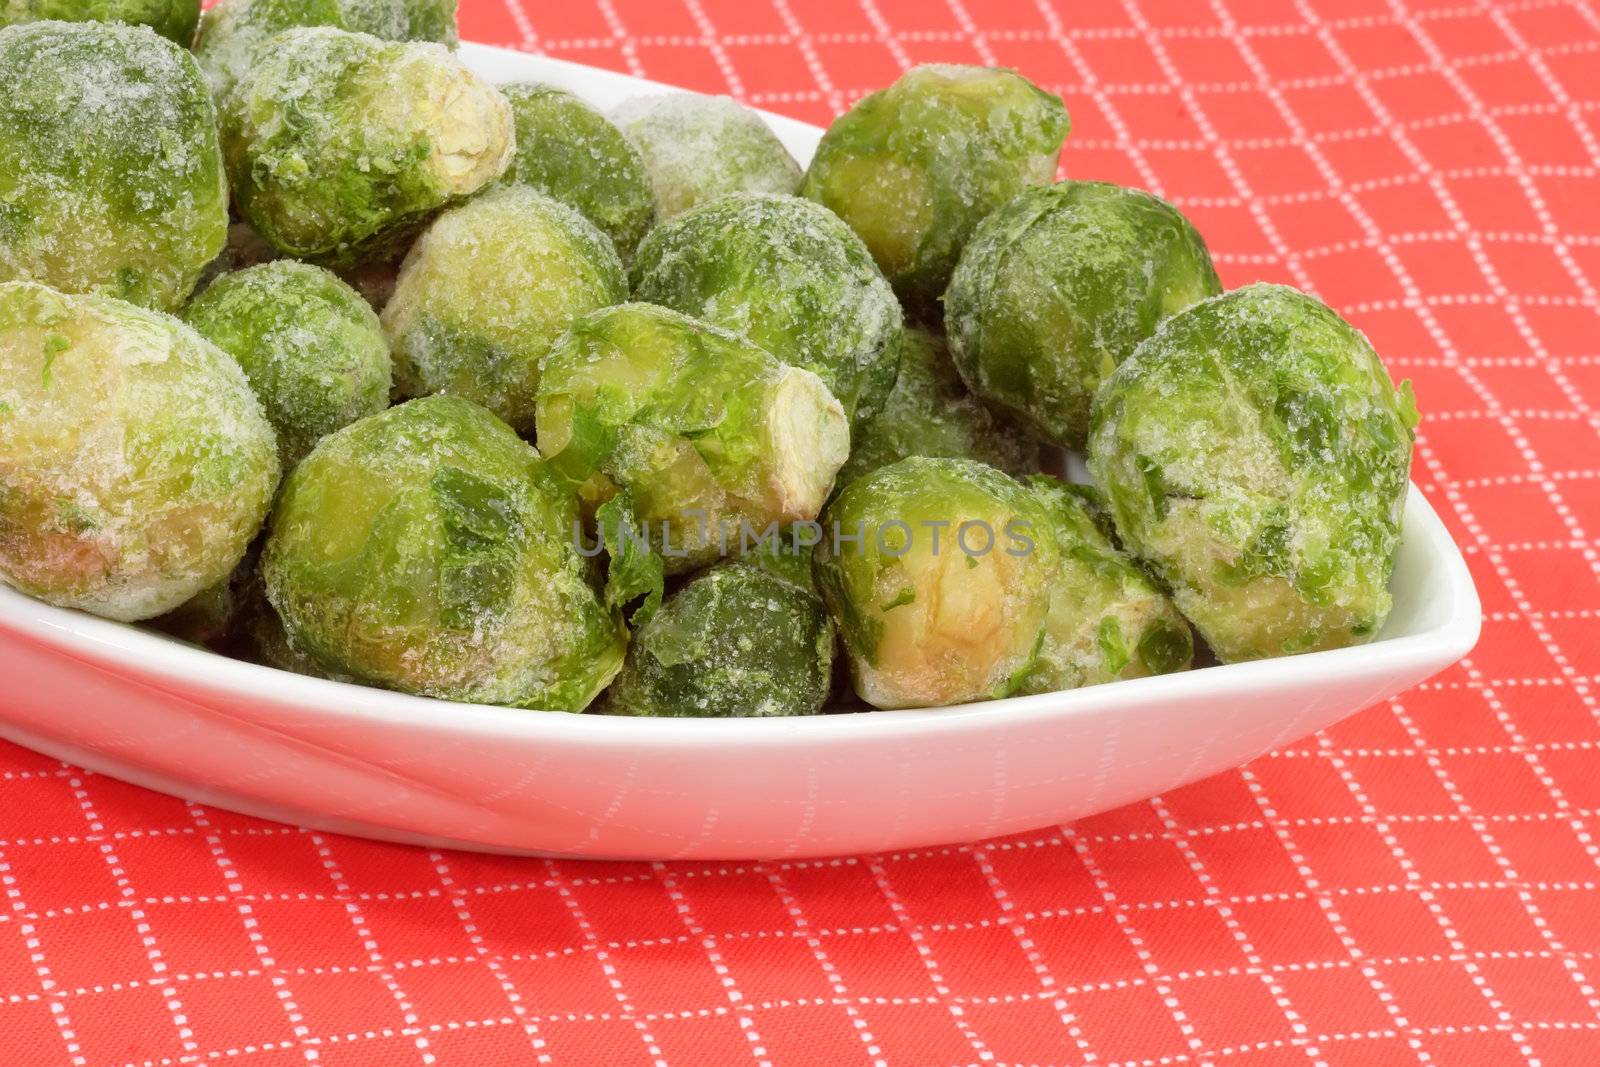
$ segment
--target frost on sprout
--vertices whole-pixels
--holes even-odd
[[[1198,304],[1170,319],[1107,379],[1095,403],[1089,442],[1089,469],[1107,493],[1118,529],[1131,549],[1173,590],[1174,601],[1224,662],[1359,644],[1375,635],[1391,607],[1387,587],[1398,545],[1416,415],[1408,384],[1397,390],[1365,338],[1326,306],[1306,295],[1280,286],[1255,285]]]
[[[325,438],[290,476],[274,511],[263,563],[266,593],[282,621],[290,648],[304,653],[321,671],[412,693],[456,700],[578,711],[606,686],[621,665],[625,640],[620,620],[602,606],[570,533],[577,514],[571,495],[555,487],[536,451],[485,409],[458,397],[429,397],[404,404],[351,425]]]
[[[260,235],[285,254],[339,268],[391,254],[434,211],[496,180],[509,165],[514,145],[510,105],[500,93],[436,44],[386,42],[372,36],[321,27],[292,29],[274,37],[226,101],[222,117],[222,145],[239,210]]]
[[[1008,411],[1041,438],[1080,450],[1087,432],[1090,403],[1099,382],[1167,317],[1222,290],[1203,239],[1175,207],[1147,193],[1102,182],[1069,181],[1028,191],[987,217],[968,241],[945,296],[946,322],[957,367],[977,394]]]
[[[801,178],[800,167],[760,116],[729,98],[680,92],[635,98],[625,102],[612,115],[617,124],[641,152],[653,184],[661,221],[666,221],[700,203],[728,193],[795,193]]]
[[[970,460],[914,457],[878,469],[848,484],[822,514],[825,535],[814,558],[817,584],[838,623],[849,657],[856,694],[878,708],[933,707],[1001,697],[1014,693],[1037,659],[1058,554],[1047,517],[1034,496],[1021,484],[991,467]],[[957,539],[964,526],[990,530],[989,544],[974,538],[972,551],[963,550]],[[859,541],[839,540],[833,531],[863,532]]]
[[[144,26],[186,49],[193,39],[200,16],[200,0],[4,0],[0,5],[0,26],[51,20],[70,22],[92,21]]]
[[[218,147],[215,110],[190,54],[144,27],[91,23],[36,22],[0,30],[0,281],[32,280],[71,292],[93,291],[168,311],[182,305],[206,264],[222,249],[226,234],[228,196]]]
[[[789,196],[744,194],[722,197],[694,208],[655,230],[640,248],[633,270],[635,299],[667,306],[744,336],[787,363],[813,371],[829,386],[851,416],[869,416],[881,407],[896,377],[903,337],[902,314],[896,298],[859,239],[835,215],[812,202]]]
[[[411,249],[381,319],[396,360],[397,385],[405,396],[450,393],[480,402],[523,434],[532,434],[541,362],[557,338],[580,315],[627,299],[624,270],[609,240],[573,209],[524,186],[498,188],[439,216]]]
[[[995,413],[968,391],[950,360],[944,339],[928,330],[908,328],[896,380],[883,408],[855,431],[850,459],[838,476],[842,486],[865,473],[912,456],[974,459],[1016,476],[1039,470],[1040,455],[1037,445],[1002,416]]]
[[[1050,583],[1049,600],[1039,658],[1022,683],[1021,693],[1050,692],[1187,669],[1194,653],[1189,625],[1159,588],[1110,540],[1103,500],[1091,487],[1068,484],[1046,475],[1036,475],[1027,483],[1040,501],[1059,552],[1059,563]]]
[[[273,433],[236,362],[174,318],[95,295],[68,296],[34,283],[0,283],[0,578],[42,600],[124,621],[157,617],[229,575],[262,522],[279,477]]]
[[[1058,153],[1071,124],[1061,101],[1008,69],[930,64],[912,69],[887,89],[868,95],[830,125],[802,182],[801,194],[826,206],[843,218],[862,238],[911,314],[935,320],[942,294],[962,248],[978,221],[1032,185],[1043,185],[1054,177]]]
[[[239,361],[278,435],[280,454],[286,470],[298,462],[323,436],[388,406],[391,378],[389,350],[377,316],[356,291],[325,270],[290,260],[279,260],[220,276],[185,309],[184,317],[191,327]]]
[[[258,60],[262,46],[279,32],[298,27],[322,26],[367,34],[384,40],[432,42],[454,47],[457,42],[454,0],[319,0],[314,4],[303,0],[220,0],[203,14],[194,42],[195,55],[220,103]]]
[[[771,716],[812,714],[820,711],[830,691],[835,640],[833,623],[805,573],[795,579],[749,560],[728,560],[692,577],[635,633],[622,671],[599,707],[613,714],[660,716]]]
[[[611,239],[625,263],[657,219],[655,194],[642,154],[602,112],[569,92],[548,85],[519,84],[500,87],[511,104],[515,125],[516,154],[502,181],[530,186],[576,209]]]
[[[848,453],[848,429],[842,406],[815,374],[783,364],[745,339],[664,308],[634,303],[603,310],[577,320],[546,357],[540,384],[537,417],[538,442],[552,468],[597,507],[618,497],[638,531],[648,535],[668,572],[681,572],[729,553],[741,519],[754,529],[816,518]]]

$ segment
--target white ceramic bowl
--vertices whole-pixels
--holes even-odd
[[[842,714],[810,718],[710,720],[617,718],[454,704],[300,676],[221,657],[147,631],[45,605],[0,585],[0,736],[117,778],[248,814],[377,838],[475,849],[618,858],[758,858],[838,854],[970,840],[1060,823],[1175,788],[1318,730],[1436,673],[1471,650],[1480,630],[1480,604],[1461,555],[1421,494],[1412,489],[1392,589],[1396,608],[1374,643],[1360,647],[946,709]],[[468,64],[497,81],[536,79],[570,88],[603,107],[662,87],[617,74],[503,50],[467,45],[461,51]],[[802,162],[814,151],[819,129],[770,115],[773,128]]]

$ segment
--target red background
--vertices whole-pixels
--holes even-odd
[[[1591,832],[1600,809],[1600,593],[1594,531],[1600,530],[1600,16],[1583,0],[1477,3],[1452,0],[465,0],[462,35],[714,91],[820,123],[909,64],[937,60],[1010,64],[1066,97],[1075,122],[1065,172],[1146,186],[1178,202],[1207,235],[1227,283],[1280,279],[1320,293],[1370,334],[1397,377],[1413,377],[1424,412],[1414,477],[1461,543],[1485,603],[1484,639],[1472,657],[1430,683],[1242,770],[1066,828],[960,847],[809,863],[617,865],[437,854],[306,832],[199,808],[0,745],[0,1046],[5,1064],[535,1064],[1250,1064],[1592,1065],[1600,1061],[1600,855]]]

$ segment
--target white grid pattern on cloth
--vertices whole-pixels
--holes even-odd
[[[541,1064],[552,1062],[544,1039],[540,1034],[537,1023],[529,1014],[522,995],[516,984],[506,972],[502,964],[486,946],[473,918],[470,905],[464,892],[460,890],[450,872],[449,861],[444,854],[430,850],[429,857],[450,900],[457,917],[474,951],[481,959],[503,992],[514,1016],[520,1020],[529,1040],[529,1046]]]
[[[187,808],[197,830],[203,835],[209,850],[225,880],[241,918],[248,941],[261,962],[263,973],[269,973],[274,992],[289,1022],[296,1040],[302,1043],[312,1036],[295,1001],[291,983],[278,967],[269,947],[259,931],[259,925],[253,917],[250,901],[243,899],[244,888],[223,844],[221,836],[215,833],[204,809],[192,804]],[[318,1058],[318,1051],[313,1047],[302,1045],[306,1060],[314,1063]]]
[[[544,864],[551,875],[563,903],[579,927],[583,939],[600,965],[608,983],[625,1017],[630,1019],[643,1045],[658,1066],[664,1064],[656,1038],[651,1033],[649,1022],[635,1008],[609,956],[610,950],[600,941],[585,911],[574,895],[571,887],[562,877],[554,860],[545,860]]]
[[[1167,831],[1174,834],[1173,841],[1204,888],[1205,899],[1211,901],[1250,965],[1259,967],[1265,961],[1242,924],[1222,896],[1203,860],[1190,844],[1184,841],[1180,824],[1161,797],[1152,797],[1150,802]],[[1295,1033],[1304,1035],[1307,1029],[1286,990],[1271,974],[1263,973],[1260,977],[1278,1008]],[[1320,1062],[1322,1054],[1315,1042],[1308,1041],[1301,1049],[1312,1062]]]
[[[1191,1053],[1199,1052],[1204,1047],[1187,1016],[1176,993],[1174,984],[1165,980],[1127,911],[1118,901],[1113,886],[1093,857],[1088,845],[1069,827],[1062,827],[1062,833],[1076,853],[1104,900],[1116,924],[1139,960],[1140,965],[1173,1021],[1184,1038]]]
[[[396,973],[398,969],[385,959],[358,902],[350,898],[351,888],[333,854],[334,838],[320,833],[311,833],[310,838],[316,848],[328,877],[332,880],[348,914],[349,920],[362,942],[376,973],[388,990],[409,1027],[416,1027],[420,1020]],[[422,1064],[434,1064],[436,1059],[430,1051],[427,1034],[418,1033],[414,1039]]]
[[[152,971],[150,985],[160,989],[165,1007],[176,1030],[184,1052],[193,1053],[198,1047],[188,1026],[181,1001],[150,927],[143,905],[135,898],[135,891],[117,858],[114,844],[102,840],[99,845],[101,856],[115,880],[119,895],[117,904],[125,909],[138,934]],[[92,836],[104,830],[85,784],[86,776],[72,776],[68,782]]]
[[[752,1056],[761,1067],[771,1067],[772,1061],[768,1058],[744,994],[739,991],[716,939],[708,935],[697,919],[687,898],[678,886],[676,879],[667,864],[657,863],[652,866],[670,900],[692,936],[697,939],[724,990],[729,1003],[738,1014],[738,1023],[749,1045]]]
[[[856,1034],[875,1067],[881,1062],[878,1047],[865,1019],[850,1000],[848,991],[821,941],[819,933],[811,927],[798,899],[786,884],[779,870],[767,868],[763,873],[793,923],[795,934],[805,940],[808,948],[843,1008]]]
[[[1039,980],[1042,995],[1059,994],[1061,984],[1037,948],[1027,931],[1026,920],[1019,917],[1015,905],[990,861],[987,848],[974,848],[972,855],[1001,912],[1001,919],[1009,928]],[[1076,1050],[1086,1064],[1094,1063],[1098,1057],[1071,1010],[1070,1003],[1063,998],[1052,1001],[1052,1007],[1058,1012],[1062,1026],[1066,1029]]]
[[[1567,688],[1597,717],[1592,656],[1578,662],[1547,622],[1600,617],[1600,608],[1547,610],[1527,594],[1506,555],[1569,549],[1600,571],[1593,538],[1566,500],[1592,488],[1598,470],[1550,470],[1523,426],[1531,420],[1570,420],[1600,432],[1600,415],[1566,368],[1596,365],[1600,355],[1552,354],[1527,307],[1596,308],[1596,287],[1573,250],[1600,245],[1600,235],[1567,233],[1552,214],[1539,179],[1595,176],[1600,157],[1590,119],[1600,103],[1570,93],[1548,57],[1593,55],[1600,40],[1534,47],[1517,29],[1516,15],[1552,9],[1572,10],[1600,35],[1600,22],[1585,0],[1463,4],[1416,12],[1395,1],[1384,14],[1329,19],[1308,2],[1293,4],[1298,20],[1262,26],[1238,25],[1226,0],[1209,3],[1216,27],[1153,26],[1136,0],[1123,2],[1133,28],[1067,29],[1051,0],[1036,0],[1044,31],[983,29],[981,6],[947,0],[959,30],[899,32],[874,0],[856,0],[874,32],[812,32],[786,0],[771,0],[787,31],[780,34],[721,34],[705,4],[683,0],[699,34],[630,36],[626,13],[610,0],[596,2],[611,37],[545,37],[521,0],[504,0],[522,47],[558,51],[616,47],[631,73],[650,76],[639,46],[705,48],[729,91],[760,105],[822,100],[837,110],[864,90],[835,78],[817,48],[833,44],[878,43],[903,67],[911,64],[910,43],[968,44],[987,62],[994,42],[1054,42],[1077,81],[1057,80],[1048,87],[1089,96],[1105,115],[1112,137],[1083,139],[1078,147],[1121,151],[1144,184],[1163,193],[1162,169],[1145,150],[1203,150],[1219,161],[1234,191],[1230,196],[1174,196],[1185,207],[1245,207],[1266,236],[1270,252],[1216,252],[1223,265],[1259,265],[1313,290],[1309,262],[1357,249],[1376,251],[1405,294],[1345,303],[1347,313],[1409,311],[1420,319],[1440,355],[1386,353],[1392,365],[1447,366],[1482,403],[1479,409],[1429,413],[1433,421],[1487,417],[1506,429],[1528,470],[1458,480],[1424,431],[1418,455],[1428,491],[1444,501],[1515,606],[1485,617],[1526,621],[1553,664],[1553,676],[1490,677],[1471,659],[1456,679],[1417,688],[1475,693],[1503,728],[1504,741],[1476,746],[1434,745],[1402,696],[1388,705],[1407,747],[1348,745],[1326,735],[1268,759],[1324,763],[1334,769],[1362,810],[1350,816],[1284,814],[1255,768],[1238,773],[1260,818],[1186,827],[1160,797],[1150,803],[1161,830],[1097,834],[1075,827],[1033,838],[841,862],[866,865],[894,922],[818,929],[784,877],[818,863],[659,867],[640,875],[573,877],[552,861],[543,878],[485,886],[458,882],[447,855],[433,853],[439,888],[392,893],[365,891],[346,879],[336,857],[339,839],[312,834],[333,891],[252,895],[235,875],[225,895],[142,895],[118,863],[115,842],[156,834],[199,837],[226,876],[231,828],[217,829],[205,809],[191,807],[192,825],[107,832],[85,790],[95,777],[72,769],[4,772],[1,782],[59,778],[77,792],[88,832],[0,840],[0,879],[10,910],[0,914],[0,936],[18,936],[30,953],[38,992],[4,993],[6,1003],[47,1003],[65,1055],[82,1064],[71,1019],[74,1006],[107,989],[158,987],[179,1048],[140,1067],[293,1048],[315,1061],[319,1052],[390,1037],[414,1040],[418,1062],[434,1062],[429,1037],[464,1029],[521,1028],[543,1063],[541,1025],[575,1017],[537,1012],[503,971],[496,974],[507,1000],[481,1017],[425,1022],[413,1011],[403,986],[408,972],[497,960],[476,936],[472,903],[486,894],[554,889],[583,931],[583,943],[542,955],[589,954],[601,962],[619,1009],[583,1017],[628,1021],[649,1058],[668,1063],[650,1028],[659,1019],[732,1016],[744,1031],[755,1062],[765,1062],[760,1027],[788,1006],[835,1006],[849,1018],[868,1062],[885,1062],[862,1010],[883,1004],[939,1004],[981,1060],[990,1044],[965,1010],[969,1005],[1040,1001],[1059,1015],[1066,1044],[1085,1062],[1147,1067],[1159,1063],[1209,1063],[1240,1052],[1290,1046],[1313,1062],[1366,1040],[1405,1038],[1421,1063],[1447,1062],[1425,1051],[1425,1038],[1442,1034],[1505,1033],[1524,1062],[1538,1062],[1532,1042],[1542,1031],[1600,1032],[1600,1002],[1589,982],[1598,952],[1570,947],[1543,918],[1540,894],[1588,894],[1600,889],[1600,879],[1527,879],[1496,839],[1497,828],[1539,823],[1600,863],[1588,826],[1600,811],[1571,801],[1542,757],[1600,746],[1595,738],[1531,741],[1503,694],[1538,687]],[[304,1028],[293,993],[293,978],[341,968],[279,967],[249,915],[252,902],[277,899],[334,901],[344,906],[406,1025],[317,1035]],[[723,941],[787,937],[804,941],[833,991],[829,998],[749,999],[725,973],[726,1004],[640,1012],[606,955],[673,940],[698,946],[716,971]],[[89,910],[124,910],[148,946],[152,977],[72,989],[59,988],[35,933],[40,922]],[[183,1036],[182,987],[247,974],[273,976],[276,1005],[289,1029],[284,1041],[233,1049],[199,1049]],[[143,914],[190,901],[226,901],[238,908],[261,967],[208,973],[165,973]],[[1223,975],[1259,978],[1297,1037],[1206,1048],[1182,1009],[1185,984]],[[1157,1058],[1129,1059],[1096,1044],[1072,1009],[1079,995],[1144,986],[1157,992],[1188,1045]],[[1037,990],[991,996],[961,994],[949,985],[925,935],[991,925],[1006,926],[1029,963]],[[34,911],[7,861],[15,852],[65,842],[97,843],[120,888],[118,898]],[[1054,970],[1032,944],[1030,924],[1083,913],[1113,916],[1140,962],[1125,979],[1078,983]],[[1338,914],[1341,900],[1381,894],[1414,895],[1428,906],[1452,947],[1448,953],[1419,956],[1376,955],[1365,951]],[[415,961],[388,959],[363,917],[362,902],[413,897],[446,898],[462,926],[464,954]],[[993,895],[997,913],[980,920],[925,923],[912,918],[898,865],[947,854],[971,857]],[[1380,970],[1421,961],[1461,967],[1497,1016],[1490,1024],[1418,1025],[1389,991]],[[1383,1029],[1321,1032],[1304,1024],[1279,978],[1313,970],[1356,970],[1372,986],[1393,1024]],[[1303,878],[1303,888],[1279,893],[1226,893],[1212,881],[1193,841],[1257,829],[1269,831]],[[656,880],[681,917],[683,932],[660,939],[605,940],[597,935],[572,890],[622,880]],[[1204,969],[1165,970],[1140,941],[1139,915],[1165,909],[1213,909],[1223,916],[1243,959]],[[1057,909],[1020,907],[993,866],[993,855],[1029,849],[1071,849],[1097,887],[1101,904]],[[1406,873],[1403,882],[1329,887],[1296,843],[1298,829],[1346,824],[1371,826]],[[852,992],[828,956],[830,940],[885,935],[910,938],[927,972],[929,993],[912,997]],[[1313,901],[1346,949],[1346,957],[1271,961],[1254,947],[1249,921],[1230,914],[1237,906],[1277,900]],[[1094,856],[1104,843],[1171,840],[1201,885],[1199,896],[1125,902]],[[792,921],[791,928],[709,933],[696,921],[691,886],[750,871],[766,877]],[[1478,965],[1508,959],[1554,960],[1578,990],[1592,1018],[1518,1019]],[[1476,950],[1456,930],[1437,892],[1513,889],[1541,939],[1539,948]],[[1441,760],[1466,753],[1524,759],[1549,801],[1546,810],[1509,814],[1478,811]],[[1561,540],[1495,541],[1460,490],[1526,483],[1541,489],[1568,534]],[[1478,882],[1423,878],[1395,826],[1465,825],[1481,842],[1504,877]],[[1359,756],[1421,762],[1442,786],[1454,810],[1441,813],[1384,812],[1371,797],[1349,761]],[[1452,181],[1503,176],[1516,182],[1540,226],[1535,232],[1478,230],[1454,193]],[[1445,241],[1462,242],[1484,278],[1480,291],[1430,292],[1410,275],[1396,248]],[[1524,352],[1466,357],[1435,310],[1460,304],[1506,308]],[[1235,149],[1291,147],[1307,152],[1325,187],[1259,195],[1231,156]],[[730,45],[781,44],[799,49],[814,88],[747,94]],[[1451,229],[1387,233],[1359,198],[1363,192],[1414,184],[1428,188],[1451,221]],[[1587,166],[1529,164],[1500,124],[1504,118],[1563,117],[1590,157]],[[1302,249],[1283,237],[1270,209],[1325,199],[1347,208],[1364,236]],[[1224,136],[1206,117],[1213,93],[1261,90],[1292,132],[1285,138]],[[1235,41],[1254,78],[1244,82],[1185,82],[1165,43],[1219,37]],[[1379,121],[1332,132],[1308,128],[1282,90],[1352,86]],[[1486,250],[1498,244],[1534,244],[1551,249],[1578,294],[1521,292]],[[1503,160],[1493,166],[1437,167],[1412,135],[1465,120],[1485,128]],[[1514,60],[1528,66],[1553,99],[1547,104],[1488,105],[1460,71]],[[1275,80],[1252,44],[1263,37],[1316,36],[1341,73]],[[1116,101],[1150,94],[1176,95],[1199,124],[1201,139],[1138,136]],[[1368,135],[1384,137],[1408,160],[1410,172],[1348,182],[1323,146]],[[1164,82],[1121,84],[1098,69],[1077,43],[1100,40],[1142,40],[1158,58]],[[1396,117],[1374,84],[1429,73],[1444,77],[1460,106],[1419,120]],[[1508,406],[1475,371],[1509,364],[1549,372],[1568,409]],[[1412,36],[1428,59],[1365,70],[1346,53],[1341,33],[1394,26]],[[1431,26],[1479,13],[1491,18],[1511,47],[1468,56],[1451,56],[1432,39]]]

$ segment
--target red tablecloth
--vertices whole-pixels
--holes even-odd
[[[253,821],[132,788],[7,746],[0,755],[0,1064],[470,1065],[949,1064],[1595,1064],[1600,1061],[1600,856],[1591,828],[1600,824],[1600,603],[1594,533],[1600,526],[1600,14],[1584,0],[1491,3],[1410,0],[466,0],[462,34],[741,97],[819,123],[912,63],[937,60],[1010,64],[1066,97],[1075,121],[1066,172],[1144,185],[1176,201],[1207,234],[1227,283],[1280,279],[1320,293],[1368,332],[1396,375],[1414,378],[1423,410],[1415,477],[1462,544],[1485,602],[1484,639],[1473,657],[1432,682],[1243,770],[1073,826],[969,846],[809,863],[650,866],[502,859],[386,846]]]

